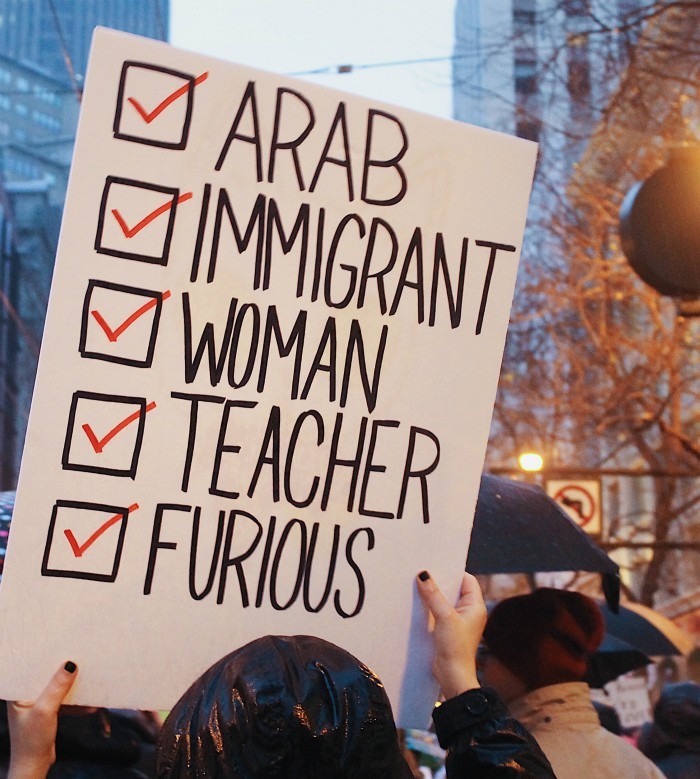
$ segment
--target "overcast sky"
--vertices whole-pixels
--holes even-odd
[[[283,74],[297,74],[328,68],[333,72],[302,77],[326,86],[360,94],[442,117],[451,116],[450,62],[446,59],[452,55],[454,0],[286,0],[171,0],[171,43],[180,47]],[[381,67],[361,66],[445,57],[443,62],[429,62]],[[352,73],[337,74],[337,65],[354,65]]]

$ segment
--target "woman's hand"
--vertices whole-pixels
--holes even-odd
[[[439,683],[445,698],[451,698],[465,691],[479,686],[476,674],[476,653],[486,621],[487,613],[479,585],[475,577],[468,573],[464,573],[459,600],[453,608],[426,570],[417,576],[418,591],[425,605],[434,618],[433,640],[435,653],[433,663],[433,673]]]
[[[10,765],[8,779],[44,779],[56,758],[55,747],[59,708],[74,683],[76,676],[76,665],[70,661],[58,670],[35,702],[8,702],[8,715],[11,745]]]

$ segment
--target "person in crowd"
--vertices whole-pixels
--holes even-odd
[[[640,731],[638,742],[639,749],[652,760],[668,779],[697,779],[700,775],[700,686],[692,682],[682,682],[665,686],[654,708],[653,722],[645,724]]]
[[[604,634],[604,622],[601,612],[593,600],[580,593],[541,588],[529,594],[509,598],[498,603],[489,614],[478,656],[479,679],[482,683],[495,689],[507,705],[509,712],[534,735],[550,762],[558,779],[607,778],[661,779],[661,772],[632,745],[602,727],[590,697],[590,689],[584,681],[590,654],[599,646]]]
[[[309,636],[266,636],[240,648],[213,665],[180,699],[164,724],[158,751],[158,777],[167,778],[303,779],[411,779],[411,770],[402,756],[390,705],[380,680],[356,658],[334,644]],[[433,618],[434,672],[446,700],[432,713],[440,744],[447,749],[447,776],[451,779],[554,779],[550,764],[530,734],[508,714],[495,691],[479,687],[476,675],[476,651],[487,614],[476,578],[465,574],[457,607],[451,606],[427,572],[422,572],[417,579],[418,592]],[[59,670],[34,704],[10,704],[12,747],[10,779],[44,779],[53,759],[58,707],[72,686],[76,668],[71,662]]]

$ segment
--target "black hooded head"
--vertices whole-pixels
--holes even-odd
[[[346,651],[326,641],[311,636],[266,636],[250,643],[219,660],[195,682],[174,707],[164,725],[158,752],[158,777],[205,779],[410,779],[411,773],[401,754],[390,704],[380,680],[365,666]]]

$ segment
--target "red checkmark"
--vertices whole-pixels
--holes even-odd
[[[70,545],[75,557],[81,557],[86,550],[103,534],[112,526],[124,518],[123,514],[119,513],[113,516],[100,526],[82,545],[77,542],[74,535],[70,529],[64,529],[64,534]],[[127,510],[127,514],[139,509],[139,505],[135,503],[130,506]]]
[[[96,453],[102,453],[104,446],[122,430],[135,421],[141,416],[141,410],[139,409],[121,421],[113,428],[101,439],[97,438],[89,424],[83,424],[82,427]],[[156,407],[156,402],[151,402],[145,408],[145,413]]]
[[[132,228],[129,228],[125,221],[117,209],[112,209],[112,213],[119,224],[126,238],[130,239],[159,216],[167,212],[173,207],[174,203],[180,204],[192,198],[193,192],[182,194],[176,201],[172,199],[148,214]]]
[[[181,97],[188,93],[191,84],[188,82],[169,95],[150,112],[146,111],[138,100],[132,97],[126,99],[135,109],[146,123],[150,124],[156,117],[170,105]],[[194,86],[198,85],[207,79],[209,73],[206,72],[194,79]]]
[[[151,298],[150,300],[134,312],[115,329],[113,331],[99,311],[93,309],[90,313],[95,319],[104,331],[110,342],[116,342],[120,335],[142,316],[158,304],[158,298]],[[159,297],[162,301],[166,300],[170,297],[171,291],[167,290]]]

